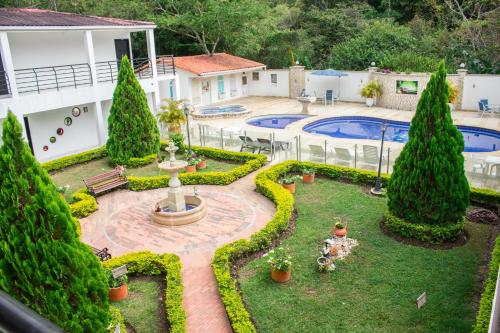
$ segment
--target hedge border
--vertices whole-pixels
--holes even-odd
[[[454,240],[463,232],[465,224],[465,217],[460,222],[444,226],[438,225],[416,224],[408,222],[395,216],[388,211],[385,211],[383,224],[391,231],[406,238],[411,238],[430,243],[441,243]]]
[[[325,176],[329,178],[361,184],[372,185],[377,177],[377,173],[345,167],[309,162],[287,161],[260,172],[255,179],[255,183],[259,191],[274,202],[276,206],[276,211],[272,219],[267,223],[265,227],[251,236],[250,240],[244,239],[227,244],[216,250],[212,263],[212,267],[215,275],[220,295],[232,327],[235,333],[255,333],[256,329],[249,313],[245,306],[237,287],[237,281],[231,277],[231,264],[236,260],[268,248],[279,235],[288,228],[289,221],[293,213],[294,199],[292,195],[277,182],[280,177],[289,172],[297,172],[303,167],[315,169],[317,175]],[[482,199],[483,202],[500,202],[500,193],[488,190],[472,189],[471,194],[472,201]],[[389,175],[381,174],[382,183],[387,183],[390,179]]]
[[[182,305],[182,299],[183,288],[181,276],[181,269],[182,265],[180,260],[177,255],[165,253],[160,255],[147,251],[130,253],[110,259],[102,263],[104,267],[110,270],[123,265],[127,265],[128,272],[132,275],[141,275],[152,276],[165,274],[166,283],[165,300],[166,316],[170,326],[170,332],[175,333],[182,333],[186,332],[186,315]]]
[[[108,330],[109,333],[113,333],[115,329],[118,324],[120,325],[120,332],[126,332],[126,328],[124,319],[122,314],[121,313],[119,308],[115,306],[111,305],[110,305],[109,309],[110,313],[110,322]]]
[[[496,287],[500,262],[500,236],[497,236],[494,247],[492,252],[491,259],[489,267],[489,272],[487,280],[485,284],[484,290],[481,297],[479,309],[476,318],[476,323],[472,332],[473,333],[487,333],[489,329],[490,320],[493,303]]]
[[[48,172],[60,170],[73,165],[82,163],[107,156],[106,146],[104,146],[99,148],[80,153],[67,156],[57,159],[43,163],[41,163],[42,167]]]

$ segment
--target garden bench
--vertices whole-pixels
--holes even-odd
[[[99,256],[100,261],[105,261],[112,258],[110,257],[112,257],[107,248],[103,248],[102,250],[94,247],[92,247],[93,252],[98,258]]]
[[[101,193],[126,185],[129,182],[124,174],[124,168],[118,165],[114,170],[83,180],[87,188],[91,194],[95,196]]]

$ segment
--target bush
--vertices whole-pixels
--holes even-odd
[[[114,306],[110,306],[110,318],[111,318],[109,327],[108,332],[110,333],[114,333],[114,331],[117,325],[121,326],[120,327],[120,332],[127,332],[124,319],[119,309],[120,308],[118,308]]]
[[[454,240],[464,231],[465,220],[464,218],[457,223],[446,225],[437,225],[415,224],[396,217],[388,211],[384,216],[384,225],[391,231],[404,237],[417,239],[424,242],[435,243],[441,243]]]
[[[121,61],[117,80],[117,84],[113,96],[113,100],[108,121],[108,127],[109,137],[107,143],[107,148],[110,159],[114,164],[121,165],[128,165],[131,158],[142,158],[154,154],[156,158],[160,148],[160,136],[157,122],[150,110],[148,105],[146,96],[136,77],[128,59],[125,55]]]
[[[489,272],[487,282],[486,280],[484,291],[481,297],[479,309],[476,319],[476,323],[472,333],[486,333],[488,332],[491,314],[496,287],[498,275],[499,266],[500,262],[500,235],[496,239],[495,245],[492,253],[491,260],[489,268]]]
[[[141,275],[152,276],[165,274],[166,292],[166,296],[165,300],[166,306],[166,316],[170,324],[170,332],[177,333],[181,333],[186,332],[186,318],[182,303],[182,295],[183,289],[181,275],[181,263],[179,257],[173,254],[165,254],[159,255],[147,251],[139,252],[126,254],[122,256],[113,258],[102,263],[104,267],[110,270],[123,265],[127,265],[129,275]]]
[[[381,59],[379,67],[385,69],[389,69],[392,71],[409,73],[414,72],[433,72],[437,70],[439,62],[439,60],[437,59],[422,55],[417,54],[412,51],[401,51],[403,52],[391,53],[387,54]]]
[[[95,198],[91,195],[90,195],[86,189],[83,188],[72,194],[73,201],[70,205],[72,215],[79,218],[87,217],[88,216],[97,210],[97,202]]]
[[[500,205],[500,192],[492,191],[494,190],[486,189],[472,188],[470,194],[470,200],[475,203],[486,206],[493,207],[491,208],[496,208],[496,205]]]
[[[129,159],[125,165],[126,167],[131,168],[135,168],[146,165],[150,164],[157,160],[158,154],[153,154],[142,157],[133,157]]]
[[[91,150],[81,153],[71,155],[47,162],[40,164],[48,172],[65,168],[73,165],[90,161],[96,159],[104,157],[107,155],[106,146],[104,146],[99,148]]]

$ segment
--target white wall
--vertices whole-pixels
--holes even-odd
[[[97,125],[94,104],[86,104],[88,105],[79,105],[81,112],[80,117],[73,117],[71,113],[71,108],[66,108],[45,112],[35,113],[28,116],[29,121],[33,148],[35,155],[39,161],[46,161],[70,154],[77,153],[98,147]],[[71,126],[65,126],[64,121],[65,117],[71,117],[73,121]],[[56,133],[58,128],[64,129],[64,134],[60,136]],[[56,137],[56,142],[51,144],[49,140],[51,136]],[[88,113],[83,112],[83,106],[88,106]],[[44,144],[50,148],[46,151],[43,151]]]
[[[500,75],[483,75],[467,74],[464,79],[464,87],[463,94],[462,109],[467,110],[478,110],[478,101],[481,99],[488,99],[489,104],[493,104],[500,105]]]
[[[116,53],[114,41],[116,39],[130,39],[130,33],[127,31],[92,31],[92,37],[94,45],[95,58],[96,62],[105,61],[111,61],[116,60]]]
[[[264,96],[289,97],[289,72],[286,68],[285,70],[272,70],[258,71],[259,75],[259,80],[253,80],[253,76],[252,72],[248,72],[247,78],[248,86],[248,95],[253,96]],[[277,74],[277,84],[271,83],[271,74]]]
[[[321,97],[325,95],[326,90],[333,90],[335,95],[342,101],[353,102],[363,102],[364,100],[360,95],[360,91],[363,85],[368,82],[368,72],[342,71],[348,74],[348,76],[342,77],[334,77],[314,75],[313,76],[309,70],[306,73],[306,93],[310,95]]]

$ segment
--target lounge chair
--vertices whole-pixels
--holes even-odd
[[[481,117],[483,117],[485,113],[495,114],[496,113],[500,114],[500,106],[498,105],[493,105],[489,104],[488,99],[481,99],[478,103],[479,109],[480,114],[481,112]]]
[[[290,142],[282,141],[277,141],[271,142],[271,140],[263,138],[258,138],[257,140],[259,144],[259,148],[258,153],[262,151],[266,151],[271,152],[275,151],[282,150],[288,150],[289,148]]]
[[[339,99],[334,95],[333,90],[326,90],[325,94],[324,103],[326,106],[330,100],[332,105],[334,104],[334,100],[335,100]]]
[[[350,166],[353,160],[353,157],[350,152],[349,149],[337,147],[334,147],[335,155],[335,163]]]
[[[490,168],[490,176],[492,176],[494,178],[500,179],[500,164],[492,164]]]
[[[325,157],[326,153],[323,146],[319,145],[314,145],[310,144],[309,146],[308,144],[310,151],[310,160],[313,161],[325,162]]]
[[[240,147],[240,152],[244,151],[242,150],[245,149],[251,149],[253,154],[257,149],[261,148],[260,147],[260,143],[253,140],[250,137],[246,136],[239,136],[239,137],[242,142],[241,149]]]
[[[363,160],[367,166],[378,168],[380,156],[379,153],[379,148],[376,146],[367,145],[363,145]],[[384,162],[384,156],[382,159],[382,165]]]

